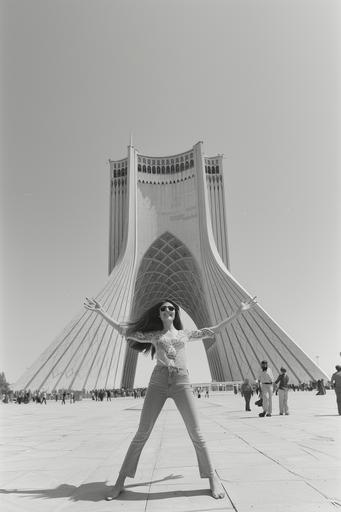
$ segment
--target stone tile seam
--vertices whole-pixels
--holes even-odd
[[[157,456],[155,460],[151,474],[151,481],[148,488],[148,495],[145,502],[144,512],[147,512],[147,510],[149,499],[149,495],[151,490],[153,478],[157,465],[160,456],[163,439],[164,439],[165,427],[168,414],[168,410],[166,410],[162,412],[164,412],[163,419],[161,434],[158,445]]]
[[[217,470],[215,470],[216,473],[223,488],[225,492],[226,498],[229,500],[232,507],[235,512],[238,512],[238,510],[230,495],[227,490],[225,485],[224,484],[222,479],[219,474]]]

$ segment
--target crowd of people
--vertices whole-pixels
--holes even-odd
[[[144,397],[147,388],[140,388],[96,389],[88,391],[69,390],[47,391],[33,391],[29,390],[13,391],[3,394],[2,399],[4,403],[14,402],[18,404],[27,404],[31,402],[45,404],[50,400],[64,404],[68,402],[73,403],[82,399],[91,399],[94,401],[109,401],[113,398],[131,397],[138,398]]]
[[[48,392],[49,391],[40,391],[22,390],[20,391],[15,391],[7,393],[1,398],[4,403],[14,402],[18,404],[27,404],[31,402],[42,404],[47,404],[47,400],[52,400],[56,402],[60,401],[63,405],[68,401],[74,404],[81,394],[80,392],[76,391],[68,391],[64,390]]]
[[[27,404],[31,402],[46,405],[47,401],[54,401],[62,404],[73,403],[82,399],[91,399],[97,402],[110,401],[116,398],[134,397],[135,399],[144,397],[147,391],[147,387],[129,388],[122,387],[109,389],[100,388],[87,391],[69,390],[62,389],[57,391],[33,391],[29,390],[13,391],[3,394],[1,399],[3,403],[14,402],[18,404]],[[198,398],[209,398],[212,392],[233,390],[234,394],[240,394],[245,400],[245,409],[249,411],[251,397],[260,395],[260,387],[257,380],[246,378],[243,383],[227,384],[223,386],[218,386],[213,383],[210,385],[193,385],[192,388],[193,395]],[[326,390],[333,388],[335,383],[331,380],[326,385],[322,379],[317,381],[312,381],[308,383],[293,384],[289,382],[287,385],[288,391],[316,391],[316,395],[321,395],[326,394]],[[279,389],[274,388],[276,394],[280,393]]]
[[[95,389],[90,391],[90,395],[93,401],[111,401],[112,398],[127,397],[140,398],[145,396],[147,388],[143,386],[143,388],[140,387],[131,389],[130,388],[108,389]]]

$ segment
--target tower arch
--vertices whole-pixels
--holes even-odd
[[[198,263],[186,244],[167,230],[154,240],[143,256],[137,273],[131,319],[138,317],[157,302],[168,299],[172,300],[177,304],[189,315],[196,325],[201,327],[209,325],[210,319],[200,269]],[[136,371],[138,352],[127,347],[124,370],[123,385],[130,386]],[[215,340],[205,339],[205,345],[206,351]],[[218,373],[210,367],[211,373]],[[216,365],[220,365],[217,360]]]
[[[171,233],[167,231],[159,236],[150,246],[143,256],[137,275],[134,294],[133,311],[137,315],[160,300],[167,298],[174,300],[180,307],[186,311],[196,324],[209,322],[209,318],[200,270],[197,261],[184,242]]]

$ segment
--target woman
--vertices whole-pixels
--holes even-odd
[[[232,315],[215,326],[193,331],[184,331],[179,314],[179,307],[173,302],[169,300],[161,301],[149,309],[136,321],[127,325],[121,324],[106,314],[100,303],[93,299],[87,299],[83,307],[100,315],[121,334],[125,336],[132,348],[145,353],[151,351],[152,357],[156,354],[156,365],[152,373],[142,410],[138,430],[131,443],[115,484],[110,495],[105,499],[110,500],[117,498],[123,489],[126,476],[134,477],[141,452],[151,432],[157,418],[167,398],[173,398],[177,407],[183,418],[196,452],[201,477],[209,479],[212,496],[217,499],[225,497],[214,472],[204,440],[201,434],[196,413],[186,365],[185,350],[186,343],[194,339],[201,339],[207,337],[212,337],[239,315],[253,307],[256,303],[254,298],[242,303]]]

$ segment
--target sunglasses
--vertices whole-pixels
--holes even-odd
[[[161,311],[163,312],[167,310],[171,312],[172,312],[176,309],[175,308],[174,306],[161,306],[160,308],[160,312]]]

